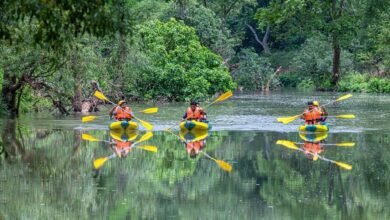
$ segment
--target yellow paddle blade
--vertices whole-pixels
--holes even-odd
[[[87,134],[82,134],[82,138],[83,140],[94,141],[100,141],[100,140],[96,138],[91,135]]]
[[[354,119],[355,117],[355,115],[350,114],[348,115],[337,115],[336,118],[350,119]]]
[[[295,120],[301,116],[302,115],[296,115],[294,116],[282,118],[277,118],[278,123],[279,122],[282,122],[283,124],[287,124]]]
[[[336,146],[348,147],[352,147],[355,146],[355,143],[351,142],[347,142],[343,143],[337,143]]]
[[[337,102],[348,99],[348,98],[352,97],[352,94],[349,94],[345,95],[341,97],[334,101]]]
[[[144,134],[139,140],[134,143],[134,144],[142,142],[148,140],[152,137],[153,137],[153,133],[152,132],[148,132]]]
[[[94,96],[101,100],[103,100],[109,102],[110,102],[108,98],[102,93],[100,91],[96,90],[94,93]]]
[[[313,155],[313,160],[316,161],[318,160],[318,155],[316,154]]]
[[[94,116],[84,116],[86,117],[82,117],[82,122],[89,122],[94,120],[98,117]]]
[[[154,108],[149,108],[142,111],[139,111],[146,114],[153,114],[158,112],[158,108],[156,107]]]
[[[352,168],[352,166],[348,164],[340,162],[335,161],[334,163],[341,167],[342,168],[346,169],[347,170],[351,170]]]
[[[299,149],[295,143],[287,140],[279,140],[275,143],[283,146],[284,146],[291,149],[297,150]]]
[[[148,151],[156,153],[158,150],[156,146],[146,145],[148,146],[140,146],[136,148],[138,148]]]
[[[226,92],[221,95],[214,101],[210,104],[210,105],[215,103],[223,101],[231,97],[233,94],[231,91],[227,91],[229,92]]]
[[[97,158],[96,161],[95,159],[93,163],[94,169],[98,169],[102,167],[104,164],[109,158],[107,157],[103,157],[101,158]]]
[[[226,170],[224,171],[231,172],[232,170],[232,166],[228,163],[224,161],[220,160],[215,160],[215,161],[221,169]]]
[[[148,122],[142,120],[136,117],[133,117],[136,119],[141,123],[143,127],[145,127],[148,131],[149,129],[149,131],[153,129],[153,125],[152,125]]]

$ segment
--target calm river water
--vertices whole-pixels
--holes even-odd
[[[112,135],[108,130],[109,118],[103,117],[87,124],[82,124],[79,115],[58,118],[39,115],[22,117],[17,121],[2,119],[0,127],[0,219],[224,219],[390,219],[390,186],[390,95],[379,95],[357,94],[345,101],[328,107],[329,115],[355,114],[357,119],[343,119],[329,118],[330,132],[322,142],[323,148],[322,157],[352,165],[352,170],[345,170],[335,164],[319,159],[314,161],[301,152],[276,144],[277,139],[304,143],[296,130],[303,121],[297,120],[285,126],[277,122],[276,117],[291,116],[301,113],[307,101],[317,99],[323,104],[344,95],[340,93],[311,93],[283,90],[269,94],[235,94],[231,99],[208,108],[208,116],[214,128],[209,132],[203,151],[215,159],[222,160],[234,166],[232,172],[227,172],[220,168],[216,162],[199,153],[195,158],[191,158],[182,142],[163,130],[178,123],[186,108],[186,104],[169,104],[158,106],[160,110],[157,115],[136,114],[141,118],[152,123],[155,129],[153,137],[138,146],[152,145],[158,147],[157,154],[136,147],[124,158],[110,158],[97,172],[93,168],[93,161],[98,158],[115,155],[109,145],[103,142],[84,141],[81,134],[89,134],[101,140],[110,140]],[[328,145],[343,142],[356,142],[355,147],[344,147]],[[137,111],[149,106],[131,105]],[[141,128],[138,138],[145,133]],[[177,125],[173,132],[179,133]]]

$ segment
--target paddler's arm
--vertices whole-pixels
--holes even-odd
[[[187,118],[187,113],[185,113],[182,118],[182,122],[183,121]]]
[[[117,106],[115,106],[109,111],[109,115],[111,119],[113,115],[117,113],[113,111],[115,111]]]

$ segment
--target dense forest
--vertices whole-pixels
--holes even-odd
[[[9,114],[16,116],[21,112],[57,111],[61,113],[89,111],[97,105],[92,96],[92,87],[98,87],[114,101],[122,97],[138,101],[184,101],[195,99],[203,101],[220,92],[233,89],[249,91],[267,91],[282,87],[296,87],[301,89],[367,92],[390,92],[390,2],[386,0],[326,0],[322,1],[312,0],[148,0],[77,1],[63,0],[6,0],[0,2],[0,79],[2,98],[0,105],[0,114]]]

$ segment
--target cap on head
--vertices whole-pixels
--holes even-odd
[[[126,101],[124,100],[122,100],[118,102],[118,105],[121,105],[126,103]]]
[[[191,101],[190,105],[197,105],[199,103],[195,101]]]
[[[313,101],[313,105],[315,106],[319,106],[319,102],[317,101]]]
[[[306,104],[308,105],[313,105],[313,101],[311,101]]]

